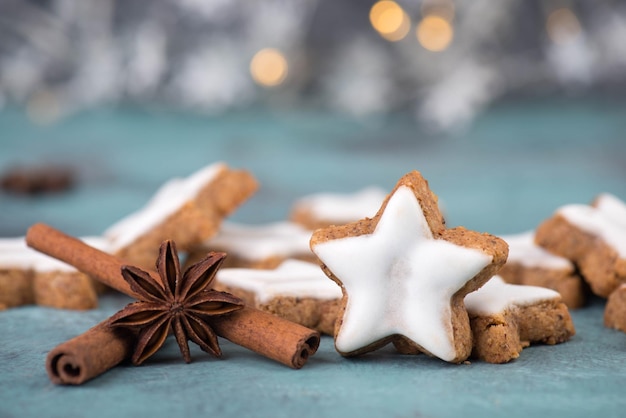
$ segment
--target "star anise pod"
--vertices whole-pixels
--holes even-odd
[[[212,290],[209,287],[225,257],[225,253],[211,252],[202,260],[190,267],[181,275],[180,264],[175,243],[168,240],[161,244],[156,264],[156,268],[161,279],[160,283],[143,270],[133,266],[122,266],[122,275],[133,291],[139,296],[138,301],[128,305],[111,318],[110,325],[114,327],[124,327],[138,330],[138,340],[132,359],[133,364],[138,365],[154,354],[163,344],[172,329],[186,363],[191,361],[188,340],[195,342],[205,351],[219,357],[221,353],[216,335],[210,325],[210,317],[230,313],[243,307],[243,302],[231,294]]]

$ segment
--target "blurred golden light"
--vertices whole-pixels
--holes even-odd
[[[424,48],[430,51],[437,52],[443,51],[449,46],[453,39],[454,35],[454,29],[449,21],[439,16],[433,15],[427,15],[418,24],[416,35],[419,42]]]
[[[270,87],[279,85],[286,79],[288,71],[288,64],[286,58],[279,50],[271,48],[266,48],[257,52],[252,59],[250,63],[250,72],[255,82],[260,85]]]
[[[581,33],[581,25],[575,13],[570,8],[561,8],[553,11],[549,15],[546,23],[546,27],[549,38],[555,43],[560,44],[564,44],[573,40]]]
[[[404,38],[410,30],[411,23],[408,14],[396,2],[389,0],[381,0],[374,4],[370,10],[370,21],[374,29],[384,38],[390,41],[398,41]]]

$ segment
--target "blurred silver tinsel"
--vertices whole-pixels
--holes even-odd
[[[388,21],[376,23],[372,17],[374,1],[290,0],[0,0],[0,105],[23,105],[36,120],[45,121],[88,107],[119,103],[160,104],[213,113],[259,104],[271,106],[318,105],[361,117],[407,109],[438,128],[452,128],[470,121],[482,109],[498,98],[519,95],[589,94],[622,92],[626,86],[626,2],[605,0],[422,0],[389,2],[402,9],[402,25],[392,26],[395,10],[387,11]],[[253,56],[268,47],[279,53],[285,67],[273,81],[260,81],[251,74]],[[416,32],[428,16],[445,17],[428,30],[421,41]],[[429,37],[451,37],[438,51],[428,47]]]

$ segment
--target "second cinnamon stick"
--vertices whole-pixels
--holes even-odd
[[[249,307],[244,308],[223,316],[213,318],[211,324],[216,334],[234,343],[250,349],[262,355],[297,369],[301,368],[318,349],[320,341],[319,333],[310,329],[277,316]]]
[[[216,317],[211,320],[216,334],[232,342],[293,368],[301,368],[316,351],[319,345],[320,336],[318,332],[284,319],[250,307],[245,308],[227,315]],[[124,263],[115,257],[90,246],[82,241],[47,225],[39,223],[32,226],[26,234],[26,241],[29,246],[43,253],[72,265],[80,271],[105,284],[131,297],[137,297],[120,273]],[[161,280],[156,272],[150,271],[149,273],[157,282]]]
[[[137,338],[128,330],[117,328],[111,328],[107,319],[80,335],[59,345],[49,352],[46,359],[46,370],[51,381],[57,384],[78,385],[97,376],[114,367],[132,355],[133,347]]]

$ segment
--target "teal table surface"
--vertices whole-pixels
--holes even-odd
[[[372,184],[389,190],[404,173],[416,169],[423,173],[440,199],[449,226],[462,225],[475,230],[497,234],[513,234],[533,229],[560,205],[589,202],[602,191],[626,198],[626,102],[587,99],[575,101],[530,101],[502,103],[488,110],[466,129],[445,133],[430,132],[406,114],[355,121],[326,111],[299,109],[275,111],[256,109],[213,117],[133,108],[100,109],[77,114],[50,125],[34,125],[18,109],[0,111],[0,168],[3,172],[17,164],[59,163],[73,167],[79,183],[67,193],[26,198],[0,192],[0,237],[22,236],[31,223],[43,221],[74,235],[97,235],[118,219],[142,206],[160,185],[172,177],[185,176],[202,166],[218,161],[250,170],[260,182],[260,190],[229,218],[236,222],[261,223],[285,219],[295,198],[319,191],[352,192]],[[323,337],[319,351],[301,370],[293,370],[220,339],[224,358],[216,360],[192,345],[193,362],[185,365],[173,340],[141,367],[122,365],[79,387],[56,386],[48,380],[44,366],[45,354],[56,345],[83,332],[125,305],[129,299],[120,295],[104,295],[97,310],[78,312],[28,306],[0,311],[0,417],[88,417],[255,416],[468,417],[591,416],[623,416],[626,406],[626,334],[602,327],[604,300],[594,298],[586,307],[571,312],[578,333],[564,345],[527,347],[516,361],[499,366],[476,361],[456,366],[425,356],[401,356],[388,347],[352,360],[337,355],[331,337]]]

